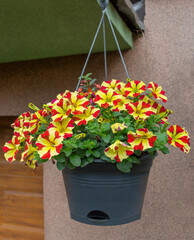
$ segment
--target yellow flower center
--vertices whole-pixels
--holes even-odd
[[[111,102],[111,98],[113,97],[106,97],[106,102],[110,103]]]

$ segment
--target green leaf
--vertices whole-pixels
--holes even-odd
[[[121,113],[116,111],[117,112],[113,112],[112,115],[112,117],[116,117],[120,115],[121,115]]]
[[[86,160],[88,159],[82,159],[80,167],[82,168],[89,164],[90,163]]]
[[[164,154],[168,154],[169,153],[169,149],[165,146],[161,149],[159,150]]]
[[[104,136],[102,136],[103,141],[107,143],[109,143],[110,139],[111,141],[111,136],[108,134]]]
[[[103,123],[101,126],[101,131],[104,132],[109,131],[111,126],[110,123]]]
[[[52,157],[58,162],[65,162],[66,160],[65,154],[61,153],[59,155]]]
[[[151,153],[155,151],[156,151],[156,147],[151,147],[153,148],[147,149],[148,152]]]
[[[102,160],[104,160],[110,162],[112,160],[110,158],[105,155],[103,155],[99,158]]]
[[[166,133],[164,133],[158,132],[160,133],[155,133],[156,137],[157,135],[157,140],[159,143],[160,144],[166,144],[168,140]]]
[[[88,150],[86,152],[86,157],[89,157],[92,153],[92,151]]]
[[[71,155],[72,151],[72,149],[63,149],[64,154],[65,152],[66,157],[69,157]]]
[[[149,152],[150,157],[153,159],[155,158],[157,151],[155,150],[151,152]]]
[[[134,156],[130,156],[130,158],[132,161],[132,163],[140,164],[140,162],[139,158],[138,158]]]
[[[94,158],[95,157],[91,156],[87,158],[87,161],[90,163],[92,163],[94,159]]]
[[[94,150],[92,153],[94,157],[99,158],[100,156],[100,152],[98,150]]]
[[[115,163],[116,161],[117,160],[112,160],[108,157],[105,155],[103,155],[99,158],[102,160],[104,160],[108,162]]]
[[[66,162],[57,162],[57,166],[58,170],[63,170],[66,166]]]
[[[43,159],[39,158],[38,160],[37,158],[37,164],[39,165],[40,164],[48,161],[48,159]]]
[[[116,164],[117,168],[122,172],[125,173],[129,173],[130,172],[132,167],[132,163],[128,161],[124,161],[126,162],[120,162]]]
[[[94,84],[96,80],[97,79],[94,79],[90,81],[90,85]]]
[[[70,160],[71,164],[77,167],[79,167],[81,163],[81,159],[80,156],[75,153],[74,153],[70,156]]]
[[[143,153],[139,150],[135,150],[134,153],[136,156],[139,156]]]
[[[87,73],[86,76],[87,78],[93,74],[91,73]]]
[[[75,169],[75,166],[71,164],[72,163],[68,161],[67,163],[67,167],[70,169]]]

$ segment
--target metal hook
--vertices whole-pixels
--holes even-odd
[[[110,0],[100,0],[100,5],[103,10],[106,9],[107,5],[108,7],[109,1]]]

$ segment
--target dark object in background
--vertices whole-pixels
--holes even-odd
[[[121,17],[126,24],[130,29],[132,31],[138,33],[144,32],[145,28],[144,24],[145,10],[145,0],[110,0],[110,1],[118,12]]]
[[[145,0],[131,0],[131,1],[133,5],[133,7],[137,14],[139,18],[142,22],[144,22],[145,12]]]

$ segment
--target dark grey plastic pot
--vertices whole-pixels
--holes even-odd
[[[88,224],[108,226],[128,223],[140,219],[144,198],[149,172],[153,160],[149,155],[145,155],[141,157],[140,156],[141,164],[134,164],[131,173],[123,173],[118,170],[115,165],[101,160],[97,160],[83,168],[78,168],[71,170],[66,168],[63,170],[63,174],[67,195],[71,216],[71,218],[80,222]]]

